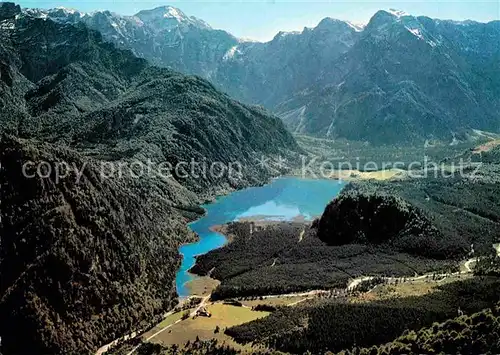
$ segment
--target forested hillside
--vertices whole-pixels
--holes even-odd
[[[318,236],[328,244],[339,245],[354,243],[377,245],[388,245],[392,248],[414,254],[442,259],[462,257],[471,251],[470,245],[474,244],[474,250],[479,253],[489,252],[493,243],[497,242],[500,234],[500,215],[497,184],[490,178],[496,175],[490,171],[491,167],[485,167],[485,175],[478,175],[475,179],[463,178],[449,178],[445,179],[421,178],[389,182],[373,182],[353,184],[344,189],[340,196],[328,205],[318,224]]]
[[[443,322],[435,322],[426,327],[403,331],[403,335],[395,337],[390,343],[375,345],[368,347],[356,346],[340,351],[322,349],[314,344],[313,349],[319,349],[306,352],[307,353],[352,355],[357,354],[365,355],[372,354],[419,354],[438,353],[453,354],[457,353],[480,354],[498,353],[500,310],[498,306],[493,305],[478,312],[452,318]],[[197,354],[206,354],[221,355],[242,353],[214,339],[210,341],[196,341],[183,347],[174,346],[168,347],[157,344],[145,343],[140,346],[136,353],[144,355]],[[389,317],[397,315],[405,315],[409,317],[406,321],[411,321],[412,311],[401,309],[387,309],[385,314]],[[288,337],[293,335],[285,333],[282,341],[290,341],[290,344],[299,345],[303,339],[299,338],[295,341]],[[284,354],[270,348],[268,351],[255,351],[254,354]],[[331,333],[323,328],[318,328],[319,334],[330,335]],[[375,328],[375,332],[387,329],[385,321],[379,328]],[[240,332],[241,326],[230,330],[230,332]],[[282,323],[276,323],[274,328],[277,332]],[[390,327],[395,326],[402,319],[396,319]],[[124,347],[123,351],[115,354],[123,353],[131,347]],[[340,334],[345,334],[345,329],[339,329]],[[349,317],[350,321],[356,322],[355,317]],[[317,312],[324,312],[326,308],[320,308]],[[387,338],[386,334],[382,334],[382,338]],[[360,324],[369,325],[367,321]],[[379,321],[376,314],[374,320]],[[274,322],[277,318],[272,316]],[[349,323],[349,327],[355,323]],[[341,342],[341,338],[336,339]]]
[[[329,245],[317,237],[317,228],[301,223],[282,223],[257,229],[251,232],[250,223],[235,223],[229,225],[226,231],[232,242],[222,248],[214,250],[197,258],[197,262],[191,271],[201,275],[206,275],[213,269],[210,276],[223,282],[212,294],[213,299],[289,293],[313,290],[345,289],[350,279],[366,275],[394,277],[412,276],[438,270],[453,270],[457,263],[453,260],[439,260],[428,257],[424,259],[418,254],[396,249],[390,245],[364,245],[357,241],[343,245]]]
[[[306,305],[294,307],[284,307],[273,313],[268,317],[227,329],[226,333],[242,343],[263,342],[273,349],[293,353],[304,353],[308,351],[319,355],[328,351],[337,352],[357,346],[364,347],[386,343],[404,334],[410,334],[405,342],[410,344],[414,338],[413,331],[456,316],[458,308],[467,315],[494,306],[498,301],[499,279],[472,279],[442,286],[436,291],[424,296],[408,297],[362,303],[352,303],[337,299],[323,299]],[[419,335],[423,339],[418,341],[423,347],[426,332],[424,329]],[[442,347],[446,346],[446,340],[442,338]],[[392,346],[397,349],[399,340]],[[432,332],[438,333],[439,327]],[[446,324],[456,324],[450,321]],[[455,331],[460,331],[460,325]],[[444,325],[443,330],[448,328]]]
[[[199,78],[185,76],[168,70],[151,67],[145,60],[136,58],[130,52],[118,50],[103,41],[100,34],[89,30],[80,24],[76,27],[30,16],[26,14],[4,20],[2,48],[5,53],[5,69],[13,79],[10,85],[5,84],[3,97],[6,109],[19,111],[17,115],[8,115],[0,122],[3,129],[21,137],[60,141],[80,149],[88,149],[101,157],[144,157],[139,152],[147,151],[147,157],[155,161],[166,161],[174,165],[179,162],[206,159],[208,164],[217,161],[226,164],[237,161],[247,168],[241,179],[253,179],[259,175],[254,158],[260,158],[262,154],[288,154],[290,150],[298,150],[294,139],[285,129],[280,120],[261,109],[242,105],[216,90],[211,84]],[[194,184],[208,184],[201,179]]]
[[[144,60],[103,41],[101,35],[80,24],[73,26],[31,16],[14,4],[2,3],[0,7],[0,107],[2,214],[0,232],[2,236],[0,306],[2,349],[7,354],[34,353],[92,353],[100,346],[125,334],[151,325],[175,304],[174,276],[179,264],[178,246],[194,238],[184,224],[198,215],[200,203],[220,192],[266,181],[272,173],[255,165],[253,159],[263,156],[288,156],[298,151],[297,145],[280,120],[263,110],[241,104],[219,92],[205,80],[153,67]],[[224,166],[237,161],[245,168],[235,174],[198,174],[192,178],[174,171],[159,170],[163,164],[174,166],[192,159],[207,164],[218,162]],[[55,169],[62,167],[69,169],[61,177]]]
[[[372,354],[413,353],[442,353],[451,354],[455,353],[480,354],[485,354],[489,353],[494,354],[500,352],[499,342],[500,342],[499,332],[500,320],[500,309],[498,305],[467,316],[462,316],[452,319],[440,324],[436,323],[431,327],[424,328],[417,331],[408,331],[402,336],[389,343],[379,346],[374,346],[370,348],[356,348],[350,351],[341,352],[343,354],[361,354],[359,355]]]
[[[269,43],[247,43],[167,6],[126,17],[101,10],[89,15],[65,9],[48,10],[23,9],[13,3],[0,3],[0,276],[0,350],[6,354],[90,354],[116,338],[154,326],[176,303],[175,275],[180,263],[179,246],[197,238],[185,225],[203,213],[199,205],[221,194],[268,181],[272,176],[291,172],[286,166],[301,161],[302,152],[283,121],[295,132],[342,140],[343,148],[322,158],[343,156],[354,160],[350,146],[365,152],[375,145],[385,146],[361,157],[364,161],[389,156],[397,159],[407,151],[397,146],[415,143],[411,157],[432,154],[426,147],[436,139],[446,143],[434,156],[446,164],[460,158],[483,159],[484,166],[475,174],[472,164],[455,176],[351,183],[326,208],[321,218],[313,222],[283,222],[255,227],[255,223],[239,222],[220,227],[232,242],[198,258],[192,272],[220,280],[220,284],[211,294],[211,300],[313,291],[293,306],[273,306],[271,316],[220,330],[242,344],[257,342],[275,351],[320,353],[377,346],[353,352],[496,351],[496,333],[497,309],[435,325],[462,312],[469,314],[497,305],[500,288],[496,255],[492,255],[492,246],[500,241],[499,151],[494,136],[475,129],[499,131],[499,23],[452,22],[383,11],[376,13],[364,29],[343,21],[325,19],[315,28],[296,33],[280,33]],[[415,279],[426,273],[446,272],[460,278],[471,263],[477,264],[476,277],[447,284],[420,295],[354,303],[347,297],[382,280]],[[236,352],[224,344],[196,340],[183,351],[195,354],[232,354]],[[138,354],[178,353],[177,348],[143,343]],[[491,145],[484,148],[467,145],[467,151],[455,152],[456,141],[478,139]],[[273,109],[281,118],[259,107],[239,102],[229,95]],[[316,147],[316,152],[327,152],[337,142]],[[347,287],[368,276],[369,283]],[[188,76],[170,68],[204,76]],[[427,174],[427,167],[412,172]]]
[[[138,181],[130,178],[101,180],[99,163],[72,150],[49,144],[4,137],[0,143],[2,167],[0,182],[2,189],[2,241],[0,269],[2,280],[0,304],[2,349],[6,354],[33,353],[84,353],[133,329],[144,329],[160,319],[163,313],[177,303],[173,284],[176,270],[180,263],[177,246],[185,241],[195,239],[184,226],[192,215],[179,213],[174,204],[189,206],[197,202],[195,194],[185,193],[176,201],[167,190],[176,190],[175,186],[159,183],[153,179]],[[22,166],[26,161],[70,164],[79,167],[86,165],[82,175],[73,167],[65,178],[58,182],[54,172],[46,179],[28,178],[22,172]],[[36,167],[31,167],[26,171],[29,176],[36,174]]]

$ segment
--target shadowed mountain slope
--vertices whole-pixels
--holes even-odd
[[[174,280],[180,261],[178,246],[194,239],[185,224],[203,212],[197,205],[219,193],[267,181],[272,172],[255,165],[255,159],[263,155],[293,157],[299,150],[291,134],[286,131],[281,120],[262,109],[244,105],[219,92],[205,80],[154,67],[144,60],[103,41],[100,34],[80,24],[72,25],[23,14],[18,6],[2,3],[0,7],[0,150],[2,167],[0,177],[2,198],[0,232],[2,236],[0,304],[2,351],[8,354],[56,353],[75,354],[92,353],[100,346],[132,331],[144,329],[158,321],[176,302]],[[185,170],[163,169],[193,160],[210,168],[216,162],[223,167],[236,162],[243,167],[234,174],[197,170],[193,173],[186,164]],[[67,169],[63,177],[56,175],[56,168]]]

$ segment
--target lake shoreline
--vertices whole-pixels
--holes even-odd
[[[345,185],[343,182],[330,179],[303,179],[295,176],[282,176],[273,178],[266,184],[254,187],[248,187],[222,196],[218,196],[213,203],[201,205],[205,212],[199,219],[188,223],[188,227],[197,237],[195,242],[183,244],[179,248],[179,252],[182,256],[181,264],[177,272],[176,283],[179,300],[192,295],[193,281],[196,285],[198,276],[190,271],[196,264],[197,257],[224,246],[231,242],[231,236],[226,234],[224,225],[233,221],[246,222],[252,222],[258,225],[265,225],[290,221],[295,222],[305,222],[321,215],[327,204],[338,195]]]

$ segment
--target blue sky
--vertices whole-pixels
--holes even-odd
[[[212,27],[226,30],[237,36],[264,41],[272,39],[277,32],[281,30],[287,31],[300,30],[304,27],[314,27],[323,17],[330,17],[351,21],[355,23],[366,23],[377,10],[393,8],[405,11],[413,15],[424,15],[435,18],[460,20],[469,19],[484,22],[500,19],[500,1],[475,2],[471,1],[382,1],[341,1],[329,0],[304,2],[296,1],[265,0],[243,1],[142,0],[131,1],[115,0],[92,0],[88,1],[68,0],[17,0],[22,7],[33,7],[48,8],[62,6],[73,8],[87,12],[106,9],[120,14],[131,15],[143,9],[147,9],[165,5],[171,5],[179,8],[188,15],[199,17],[209,23]]]

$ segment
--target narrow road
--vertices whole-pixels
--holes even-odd
[[[408,281],[417,281],[425,279],[425,278],[434,276],[437,277],[445,277],[458,276],[456,275],[471,273],[472,271],[470,264],[474,262],[477,262],[478,258],[472,258],[465,261],[464,265],[465,271],[459,271],[454,273],[436,274],[425,274],[417,276],[410,278],[404,278]],[[362,276],[352,280],[347,286],[347,290],[350,291],[352,290],[364,281],[368,281],[376,278],[372,276]],[[378,277],[391,282],[389,281],[394,281],[398,279],[402,279],[402,277]],[[500,244],[498,244],[496,248],[497,252],[500,256]]]
[[[354,279],[348,284],[347,289],[349,291],[353,290],[355,288],[360,284],[363,282],[372,280],[375,278],[371,276],[367,276],[369,277],[359,277],[355,279]]]
[[[198,306],[190,313],[190,317],[194,317],[197,313],[202,307],[205,307],[206,303],[207,303],[211,296],[211,294],[209,294],[209,295],[202,299],[202,300]]]
[[[142,341],[146,342],[154,338],[166,330],[181,322],[182,320],[181,318],[173,323],[161,329],[144,340]],[[200,309],[205,306],[208,301],[209,300],[211,295],[209,295],[202,299],[202,300],[198,306],[190,313],[190,317],[191,317],[195,316]],[[141,346],[139,345],[135,347],[126,355],[131,355]]]
[[[500,258],[500,243],[496,244],[493,244],[493,247],[496,251],[497,252],[497,256],[499,256]]]
[[[161,333],[179,323],[183,320],[181,318],[173,323],[163,328],[155,333],[144,340],[142,341],[146,342],[152,339]],[[141,346],[139,345],[138,345],[132,349],[127,355],[131,355]]]
[[[291,307],[292,307],[300,303],[304,302],[313,298],[314,297],[306,297],[306,298],[296,301],[286,305],[286,306]]]
[[[305,229],[303,229],[300,234],[299,237],[298,243],[302,242],[305,232]]]
[[[473,258],[468,260],[464,263],[464,268],[467,270],[464,272],[468,273],[472,272],[472,270],[470,266],[471,263],[476,262],[477,262],[477,258]]]
[[[261,296],[262,299],[296,297],[305,297],[305,298],[287,305],[291,307],[310,299],[317,295],[330,293],[330,290],[312,290],[312,291],[283,294]],[[426,274],[404,279],[408,282],[422,280],[428,277],[442,277],[444,278],[473,272],[469,264],[477,262],[478,258],[472,258],[465,261],[464,264],[465,271],[459,271],[454,273],[440,274]],[[350,281],[346,288],[347,291],[351,291],[364,281],[368,281],[374,279],[374,276],[360,276]],[[96,355],[101,355],[107,352],[111,347],[116,345],[121,340],[135,337],[134,333],[131,335],[118,339],[113,342],[102,347],[96,352]],[[195,316],[198,311],[209,301],[211,295],[204,297],[198,306],[190,313],[190,317]],[[167,326],[145,339],[146,342],[152,339],[161,333],[182,321],[181,319]],[[395,280],[402,279],[402,277],[378,277],[390,282]],[[500,258],[500,243],[492,245]],[[136,346],[126,355],[132,355],[140,346]],[[299,242],[302,240],[303,232],[299,237]],[[272,266],[276,264],[276,259],[275,259]],[[166,314],[171,314],[172,311]]]
[[[304,292],[300,293],[296,293],[282,294],[272,295],[258,296],[264,299],[277,298],[284,297],[282,298],[295,297],[305,297],[312,296],[320,294],[325,294],[331,292],[327,290],[314,290],[312,291]]]

